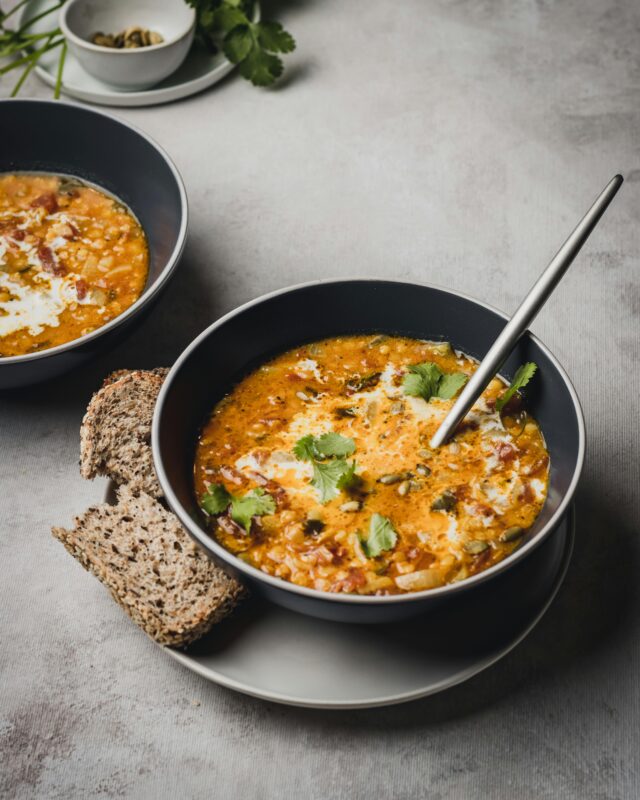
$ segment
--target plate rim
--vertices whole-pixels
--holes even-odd
[[[208,88],[226,77],[237,66],[224,57],[222,62],[198,77],[170,87],[154,88],[131,92],[122,92],[106,87],[104,91],[94,91],[71,87],[63,80],[61,87],[61,94],[84,102],[113,107],[145,107],[173,102],[196,94]],[[44,66],[37,64],[33,72],[49,87],[55,87],[56,79]],[[256,22],[261,20],[261,0],[255,0],[255,7],[252,21]],[[21,11],[20,19],[22,23],[30,7],[37,0],[30,0]]]
[[[427,688],[380,697],[367,698],[354,702],[329,700],[325,701],[305,699],[269,691],[261,690],[208,668],[203,667],[186,653],[163,645],[158,645],[167,655],[190,671],[219,686],[265,701],[287,706],[325,710],[349,710],[382,707],[403,704],[439,693],[463,683],[492,666],[511,652],[529,635],[542,619],[554,601],[565,579],[574,549],[576,520],[575,503],[572,502],[562,522],[567,524],[566,539],[561,563],[548,596],[535,616],[523,630],[501,650],[489,657],[482,660],[450,679],[444,679],[438,683]]]

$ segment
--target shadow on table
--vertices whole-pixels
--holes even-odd
[[[320,724],[325,731],[332,728],[357,730],[361,728],[410,729],[470,715],[501,701],[521,688],[535,686],[595,657],[624,640],[637,600],[638,551],[635,542],[636,534],[630,521],[623,519],[614,501],[606,497],[603,487],[584,482],[576,498],[576,537],[574,553],[565,583],[548,612],[530,636],[502,661],[467,682],[442,693],[403,705],[367,710],[327,711],[279,707],[278,713],[297,719],[302,724]]]
[[[43,413],[53,414],[72,405],[84,408],[93,392],[98,388],[106,375],[113,370],[124,368],[149,368],[159,366],[170,366],[195,336],[227,310],[220,305],[214,281],[206,281],[202,275],[202,263],[211,263],[211,258],[204,259],[187,245],[186,252],[174,276],[147,317],[122,340],[117,346],[71,372],[41,384],[3,392],[0,397],[3,407],[19,406],[25,410],[42,408]]]

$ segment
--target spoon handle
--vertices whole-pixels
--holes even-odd
[[[435,449],[444,443],[465,416],[504,363],[515,345],[543,306],[561,279],[586,241],[623,182],[622,175],[615,175],[607,185],[556,254],[548,266],[538,279],[495,341],[431,439],[430,446]]]

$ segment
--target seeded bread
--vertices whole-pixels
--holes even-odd
[[[184,646],[204,635],[216,623],[229,614],[244,593],[242,585],[219,569],[190,539],[175,516],[156,500],[142,492],[136,495],[127,487],[121,487],[117,505],[104,504],[92,507],[74,521],[75,527],[71,530],[54,527],[52,533],[78,561],[107,587],[116,601],[126,612],[151,638],[163,645]]]
[[[154,370],[119,370],[108,377],[99,391],[95,393],[90,402],[81,427],[80,471],[83,477],[90,479],[100,476],[107,476],[119,485],[127,484],[134,492],[144,492],[154,497],[162,497],[162,491],[155,474],[150,443],[151,425],[156,399],[168,370],[161,368]]]

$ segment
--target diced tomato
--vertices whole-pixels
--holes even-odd
[[[508,442],[502,442],[497,445],[496,449],[496,453],[498,457],[503,463],[507,463],[515,458],[518,451],[516,447],[512,444]]]
[[[76,281],[75,285],[77,296],[79,301],[82,301],[86,297],[88,289],[87,282],[81,278]]]
[[[52,192],[48,192],[35,199],[31,204],[32,208],[43,207],[49,215],[58,211],[59,207],[56,195]]]
[[[37,253],[45,271],[56,276],[64,275],[66,272],[64,265],[57,261],[51,249],[47,245],[42,245],[38,247]]]

